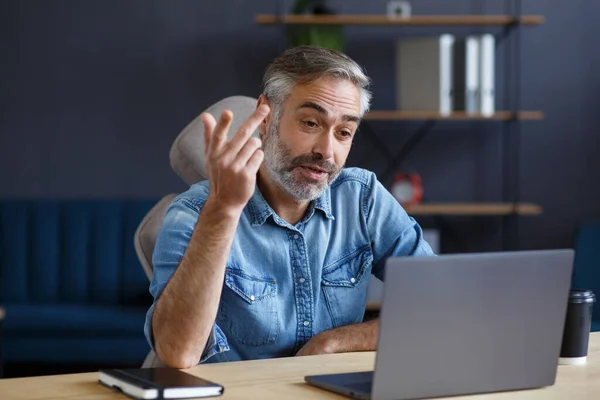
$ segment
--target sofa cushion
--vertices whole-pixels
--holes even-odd
[[[134,234],[141,220],[156,202],[151,200],[0,200],[0,304],[58,304],[62,303],[125,306],[149,306],[152,300],[148,290],[148,280],[143,271],[136,254],[133,242]]]
[[[572,287],[575,288],[592,290],[596,297],[596,303],[593,307],[593,320],[600,321],[600,226],[600,222],[588,222],[579,226],[577,230],[575,248],[574,273]]]
[[[61,336],[66,337],[126,335],[143,337],[143,330],[145,318],[146,308],[135,308],[96,306],[64,305],[9,305],[3,305],[6,312],[4,323],[4,333],[7,337],[16,336]]]

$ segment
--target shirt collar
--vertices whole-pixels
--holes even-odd
[[[248,204],[252,226],[258,226],[264,224],[267,219],[271,216],[278,219],[280,219],[264,198],[257,185],[253,195]],[[331,212],[331,188],[328,186],[323,194],[309,205],[306,217],[302,220],[308,220],[313,214],[315,209],[321,210],[327,219],[335,220]]]
[[[315,209],[318,209],[322,211],[328,219],[334,220],[335,219],[331,212],[331,189],[329,185],[328,185],[324,193],[318,198],[314,201],[314,205]]]

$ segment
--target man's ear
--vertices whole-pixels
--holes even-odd
[[[258,127],[259,134],[261,139],[264,139],[264,137],[268,131],[268,127],[273,115],[270,102],[264,94],[261,94],[258,99],[256,108],[263,104],[266,104],[271,110],[269,113],[263,120]]]

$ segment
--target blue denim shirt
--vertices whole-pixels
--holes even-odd
[[[311,337],[319,332],[362,322],[366,302],[368,281],[371,273],[383,280],[384,263],[387,257],[397,255],[432,255],[432,250],[422,237],[422,230],[371,172],[356,168],[345,168],[321,197],[311,203],[303,219],[294,226],[281,219],[267,203],[257,188],[241,216],[226,265],[224,284],[215,323],[200,362],[216,362],[290,356],[294,355]],[[156,302],[183,257],[200,213],[209,193],[208,181],[194,185],[175,199],[168,209],[157,240],[153,257],[154,272],[150,290]],[[154,303],[147,313],[145,328],[146,337],[152,347],[151,322]]]

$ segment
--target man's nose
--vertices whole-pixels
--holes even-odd
[[[330,130],[325,132],[324,132],[319,136],[318,140],[313,149],[313,153],[320,154],[324,160],[332,160],[334,155],[334,150],[333,152],[334,144],[334,132]]]

